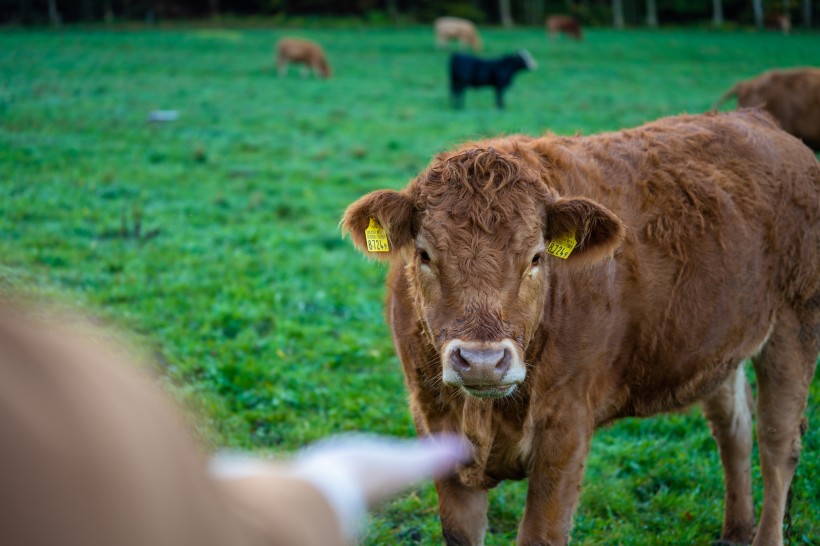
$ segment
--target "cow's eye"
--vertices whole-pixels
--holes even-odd
[[[422,264],[427,265],[429,265],[430,261],[430,257],[429,255],[425,250],[421,249],[417,249],[418,255],[420,260]]]
[[[535,254],[533,258],[531,263],[533,268],[539,265],[541,261],[541,254],[539,253],[540,254]]]

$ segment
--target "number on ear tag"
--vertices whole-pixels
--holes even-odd
[[[375,218],[370,218],[369,225],[365,231],[365,235],[367,246],[369,252],[389,252],[389,248],[388,241],[385,230],[378,223]]]
[[[551,240],[547,248],[547,253],[562,259],[567,259],[577,244],[574,232],[555,237]]]

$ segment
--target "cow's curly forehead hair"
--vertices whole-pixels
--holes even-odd
[[[449,218],[469,222],[487,233],[493,233],[502,225],[508,225],[522,216],[539,213],[538,209],[554,199],[547,187],[534,172],[519,159],[511,155],[498,152],[493,148],[474,148],[439,154],[428,168],[416,180],[412,189],[418,209],[446,213]]]

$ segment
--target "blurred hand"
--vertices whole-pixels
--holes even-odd
[[[363,495],[368,508],[425,478],[438,477],[452,472],[457,464],[465,461],[470,457],[471,449],[468,442],[455,436],[430,437],[420,440],[404,440],[362,435],[350,435],[337,437],[322,441],[302,452],[295,461],[295,472],[309,479],[313,476],[344,479],[355,483]]]
[[[426,478],[443,476],[454,471],[457,464],[467,461],[471,455],[470,443],[451,434],[417,440],[402,440],[364,435],[346,435],[321,441],[298,454],[289,467],[289,473],[312,484],[321,491],[338,516],[344,532],[350,538],[354,538],[367,510],[379,502]],[[243,478],[266,472],[266,464],[258,460],[217,457],[211,464],[212,473],[221,478]]]

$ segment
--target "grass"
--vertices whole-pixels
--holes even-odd
[[[541,64],[537,71],[520,75],[507,96],[508,110],[495,112],[491,90],[469,92],[465,111],[449,110],[444,75],[447,53],[434,50],[429,28],[287,31],[322,41],[337,75],[329,81],[274,75],[272,46],[283,31],[256,29],[182,29],[3,31],[0,47],[0,287],[53,295],[84,307],[137,334],[161,363],[166,385],[191,407],[209,444],[287,454],[324,435],[350,430],[413,436],[402,377],[382,315],[384,268],[362,258],[341,238],[336,224],[345,206],[370,189],[403,186],[438,151],[470,138],[517,132],[590,133],[636,125],[661,116],[706,110],[734,81],[774,67],[820,63],[820,35],[671,31],[667,32],[591,30],[583,43],[546,40],[540,30],[485,31],[488,55],[527,47]],[[717,452],[698,408],[649,420],[625,420],[596,434],[574,532],[575,545],[707,544],[719,534],[722,515],[722,481]],[[384,506],[372,519],[365,544],[440,544],[434,489],[426,484]],[[807,434],[792,507],[794,544],[820,544],[820,382],[814,381],[808,412],[813,428]],[[523,509],[525,483],[507,483],[492,492],[488,545],[511,544]],[[179,109],[178,121],[150,125],[146,115],[156,109]],[[759,466],[755,465],[756,499],[760,503]]]

